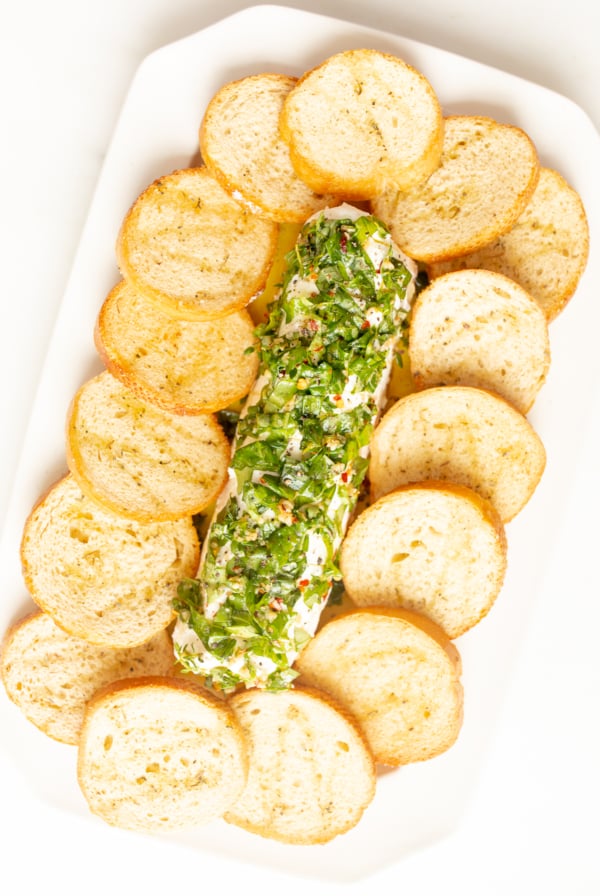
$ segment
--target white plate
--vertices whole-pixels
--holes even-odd
[[[123,215],[140,191],[156,177],[197,160],[197,130],[204,107],[217,88],[231,79],[267,70],[298,74],[339,50],[367,45],[402,56],[428,77],[448,113],[483,113],[524,128],[536,143],[543,164],[557,168],[580,193],[587,208],[593,245],[600,231],[599,138],[583,111],[562,96],[510,75],[423,44],[353,24],[276,6],[258,6],[244,11],[149,56],[140,67],[129,92],[102,171],[49,348],[20,461],[0,547],[1,631],[32,607],[21,580],[18,550],[24,519],[40,493],[65,471],[63,426],[68,404],[79,385],[100,368],[91,339],[96,315],[107,292],[118,279],[113,246]],[[593,254],[574,300],[551,326],[552,369],[530,418],[546,445],[549,464],[533,500],[508,527],[509,571],[502,594],[487,619],[457,643],[464,659],[465,721],[458,744],[438,759],[381,775],[375,800],[355,830],[323,847],[292,847],[271,842],[218,822],[190,835],[168,838],[194,850],[329,880],[352,880],[385,867],[457,829],[477,784],[519,651],[526,642],[529,618],[544,594],[544,571],[548,558],[561,547],[562,522],[588,419],[589,396],[600,384],[596,336],[600,329],[600,274],[597,258]],[[31,787],[34,800],[81,817],[81,824],[102,824],[90,816],[75,780],[76,749],[52,742],[30,725],[0,692],[2,749]],[[598,603],[588,609],[589,625],[599,625]]]

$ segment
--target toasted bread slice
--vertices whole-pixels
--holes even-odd
[[[371,443],[370,479],[374,500],[402,485],[433,479],[456,482],[467,486],[492,502],[504,523],[513,518],[525,505],[535,490],[545,467],[545,452],[542,442],[527,419],[502,398],[493,393],[472,387],[448,386],[432,388],[408,395],[396,402],[384,416],[375,430]]]
[[[192,683],[173,678],[148,677],[113,683],[97,693],[87,706],[78,753],[78,781],[91,810],[108,823],[126,829],[147,832],[162,832],[195,828],[221,816],[236,801],[244,786],[247,772],[247,753],[243,735],[234,715],[225,703]]]
[[[43,497],[33,510],[24,527],[21,548],[24,580],[35,602],[52,617],[59,626],[72,635],[95,644],[113,647],[128,647],[141,644],[167,627],[174,617],[172,605],[180,579],[195,574],[199,560],[199,545],[196,531],[191,519],[141,524],[105,510],[82,493],[73,477],[67,475]]]
[[[429,264],[427,270],[431,279],[453,270],[464,268],[483,268],[504,274],[516,281],[533,296],[543,309],[549,322],[559,314],[573,295],[586,266],[589,253],[589,229],[584,207],[579,195],[557,171],[542,167],[536,188],[528,204],[513,227],[505,234],[477,251],[451,261]]]
[[[244,309],[213,321],[187,321],[173,318],[138,294],[126,281],[121,281],[109,294],[102,306],[95,329],[95,343],[99,353],[110,372],[127,387],[147,401],[175,414],[195,414],[220,410],[246,395],[255,379],[258,368],[258,354],[255,350],[254,321]]]
[[[337,197],[315,193],[298,177],[291,163],[288,147],[279,134],[279,120],[284,101],[298,79],[281,74],[261,73],[228,83],[217,92],[206,109],[200,128],[200,147],[203,160],[211,172],[235,199],[249,205],[252,211],[278,222],[303,222],[311,215],[329,205],[337,205]]]
[[[70,470],[86,495],[114,512],[143,522],[176,519],[200,512],[217,496],[226,481],[230,446],[214,415],[179,416],[164,410],[139,397],[108,372],[104,372],[82,385],[74,399],[67,419],[67,461]]]
[[[419,388],[441,385],[465,385],[478,387],[497,392],[523,413],[528,412],[546,378],[550,362],[550,350],[547,321],[544,313],[535,300],[515,282],[503,275],[487,271],[466,269],[437,278],[420,294],[413,308],[409,339],[409,359],[414,383]]]
[[[442,146],[443,122],[440,105],[432,87],[423,75],[397,57],[371,49],[355,49],[336,54],[302,76],[285,100],[280,123],[282,137],[289,145],[292,164],[301,178],[318,193],[330,192],[351,200],[369,199],[393,184],[400,189],[409,189],[424,181],[439,164]]]
[[[80,733],[86,704],[99,688],[115,680],[146,675],[166,676],[172,673],[174,665],[172,641],[166,629],[137,647],[116,649],[97,646],[68,634],[56,624],[47,613],[35,612],[16,623],[7,633],[0,660],[0,673],[8,695],[30,721],[48,736],[67,744],[77,744]]]
[[[359,607],[380,606],[411,609],[425,615],[441,627],[450,638],[456,638],[472,627],[488,613],[501,589],[505,576],[507,547],[504,527],[492,504],[470,489],[455,483],[430,481],[402,487],[382,497],[363,511],[351,525],[341,549],[340,563],[345,589],[353,603]]]
[[[461,661],[457,650],[440,629],[429,620],[409,611],[372,607],[338,616],[322,628],[302,652],[296,664],[300,674],[300,682],[321,689],[334,697],[356,718],[378,763],[394,766],[429,759],[447,750],[456,740],[462,724],[463,691],[460,681]]]
[[[539,177],[539,163],[535,147],[523,130],[482,116],[449,116],[445,121],[443,152],[440,165],[426,182],[410,191],[402,192],[402,187],[392,187],[372,200],[373,211],[389,227],[397,245],[411,257],[419,261],[432,262],[456,257],[475,250],[494,240],[513,226],[531,198]]]
[[[260,292],[267,278],[277,240],[277,225],[256,215],[232,198],[204,167],[176,171],[153,182],[136,200],[123,221],[117,241],[117,260],[122,275],[139,292],[156,302],[170,314],[191,320],[214,319],[244,307]]]
[[[310,689],[294,689],[276,692],[254,689],[236,695],[229,701],[249,742],[249,772],[246,786],[241,796],[225,815],[225,820],[268,838],[295,844],[325,843],[355,826],[375,794],[375,765],[354,720],[328,697]]]

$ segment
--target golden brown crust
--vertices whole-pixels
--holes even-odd
[[[454,115],[445,117],[444,147],[440,164],[427,181],[411,190],[403,191],[395,187],[372,199],[373,210],[389,227],[396,242],[411,258],[429,264],[454,258],[475,251],[510,230],[521,215],[534,192],[539,176],[540,167],[535,146],[529,137],[521,128],[500,123],[486,116],[468,116]],[[520,148],[519,167],[516,166],[516,148],[505,145],[508,138]],[[489,148],[485,142],[486,138],[494,141]]]
[[[91,810],[109,824],[128,829],[153,832],[193,828],[222,815],[243,789],[248,769],[248,757],[246,740],[233,712],[228,705],[194,682],[175,677],[149,676],[115,682],[101,689],[88,703],[80,737],[77,765],[78,782]],[[184,694],[203,705],[199,716],[189,705],[185,707],[169,699],[175,694]],[[160,706],[152,699],[156,696],[166,698],[171,716],[162,718]],[[130,751],[118,757],[131,741],[135,740],[135,756]],[[95,726],[97,717],[103,718],[105,734]],[[120,698],[127,698],[113,718],[109,713],[119,706]],[[139,750],[147,740],[147,756]]]
[[[144,399],[162,409],[178,415],[194,415],[221,410],[246,395],[256,377],[259,360],[257,351],[247,351],[256,345],[253,320],[247,310],[243,309],[213,321],[187,321],[174,318],[135,293],[126,281],[121,281],[111,291],[101,307],[94,330],[95,346],[107,369],[129,389]]]
[[[394,619],[399,619],[409,623],[422,631],[435,641],[444,650],[455,669],[457,676],[462,674],[462,658],[455,645],[441,626],[422,614],[406,608],[398,608],[374,606],[370,607],[351,608],[331,621],[332,625],[339,621],[355,615],[370,615],[376,617],[383,616]]]
[[[393,182],[407,189],[425,180],[439,164],[443,135],[443,121],[440,104],[432,87],[423,75],[403,60],[388,53],[365,48],[339,52],[303,74],[285,101],[280,118],[280,133],[289,146],[292,163],[298,174],[312,189],[322,193],[332,193],[351,201],[369,200]],[[323,95],[324,108],[316,126],[312,121],[300,120],[304,96],[320,92],[322,76],[335,71],[335,90]],[[403,83],[404,103],[398,104],[396,125],[389,123],[389,135],[382,135],[383,120],[377,120],[385,110],[384,95],[387,99],[397,86],[392,77],[409,83],[409,88]],[[402,131],[397,119],[404,116],[411,122],[412,141],[397,156],[391,146],[394,132]],[[421,105],[420,133],[412,118],[418,114],[411,106],[417,96]],[[362,173],[356,170],[358,162],[367,157],[367,143],[371,166]],[[347,160],[345,170],[339,170],[338,158]],[[371,87],[376,95],[368,102],[363,95],[370,92]],[[389,82],[385,84],[380,70],[385,66]],[[378,150],[371,144],[374,133]]]
[[[191,518],[146,524],[116,515],[85,497],[71,475],[62,478],[37,501],[24,525],[20,550],[23,578],[34,602],[52,618],[56,625],[70,635],[103,647],[128,648],[142,644],[167,627],[175,616],[172,603],[179,578],[194,574],[198,566],[200,551],[198,536]]]
[[[157,179],[140,194],[125,216],[118,235],[116,249],[118,266],[123,276],[134,288],[172,316],[188,320],[211,320],[244,308],[262,289],[266,281],[277,243],[278,225],[255,215],[231,198],[205,167],[178,170]]]
[[[186,417],[162,410],[128,390],[106,370],[84,384],[74,396],[67,415],[66,430],[66,457],[68,467],[87,497],[114,513],[142,522],[175,520],[201,512],[212,503],[225,485],[231,446],[215,417],[206,413]],[[140,413],[145,422],[142,428],[120,426],[118,421],[128,415],[130,407],[134,422]],[[95,392],[101,395],[111,380],[115,400],[95,404]],[[92,409],[82,410],[82,403],[89,400]],[[97,407],[98,417],[91,416]]]
[[[355,826],[374,795],[376,782],[374,761],[361,730],[353,716],[334,698],[312,687],[294,686],[291,690],[275,693],[254,689],[238,693],[230,699],[230,703],[247,735],[250,747],[248,784],[237,803],[225,815],[225,820],[259,835],[285,843],[304,844],[325,843]],[[336,800],[324,807],[321,800],[332,796],[333,779],[328,781],[330,752],[342,747],[346,763],[352,762],[352,800],[359,794],[359,803],[349,803],[348,794],[335,791]],[[269,711],[276,711],[278,702],[287,704],[270,724],[272,736],[267,742],[251,731],[251,720],[269,704]],[[335,729],[337,739],[341,727],[349,744],[330,741],[331,733],[328,728],[317,732],[309,715],[313,705],[315,712],[321,713],[327,707],[328,721]],[[282,762],[265,766],[269,756],[263,752],[269,748],[271,739],[276,741],[277,756]],[[297,777],[303,773],[306,749],[312,754],[311,774],[301,780]],[[295,749],[294,731],[302,736],[303,749]],[[301,716],[303,721],[299,728],[296,718]],[[256,806],[257,792],[260,792],[260,804]]]
[[[207,167],[227,192],[253,212],[280,223],[303,222],[317,211],[338,202],[335,196],[315,193],[299,178],[292,165],[287,145],[281,138],[279,132],[280,111],[285,97],[297,82],[298,78],[273,72],[264,72],[229,82],[219,89],[208,104],[199,129],[199,140],[201,155]]]
[[[585,209],[579,195],[556,170],[542,167],[536,188],[521,216],[509,231],[475,252],[447,261],[435,262],[427,265],[428,276],[433,279],[451,271],[467,268],[482,268],[506,275],[527,290],[539,304],[550,322],[562,311],[574,294],[586,266],[589,254],[589,229]]]
[[[188,678],[154,675],[149,675],[117,680],[106,684],[98,689],[88,703],[87,715],[91,714],[96,705],[123,691],[132,691],[138,689],[146,688],[151,690],[163,688],[172,689],[192,693],[205,703],[222,709],[226,705],[211,692],[196,681]],[[229,716],[229,711],[225,710]]]
[[[463,718],[463,691],[460,679],[462,664],[458,650],[441,628],[429,619],[410,610],[381,607],[367,607],[347,611],[329,622],[307,645],[296,663],[302,685],[311,685],[327,692],[346,705],[361,726],[376,762],[392,766],[429,759],[449,749],[458,738]],[[389,652],[390,640],[381,629],[382,619],[403,624],[394,637],[394,650]],[[377,640],[364,642],[364,628],[371,621],[375,627],[369,636]],[[414,719],[407,723],[405,713],[414,713]],[[339,659],[337,663],[330,654],[332,650]]]

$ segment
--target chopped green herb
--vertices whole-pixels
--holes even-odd
[[[390,366],[398,348],[406,344],[406,319],[410,309],[409,292],[413,279],[384,226],[371,215],[333,219],[322,215],[305,226],[293,251],[289,253],[280,295],[270,307],[269,320],[257,329],[261,362],[256,391],[237,421],[228,492],[212,521],[198,578],[181,582],[175,607],[180,618],[174,637],[177,656],[183,667],[206,676],[209,682],[227,691],[241,683],[276,689],[289,687],[295,676],[292,665],[300,649],[314,633],[320,613],[340,576],[335,559],[367,470],[369,440],[381,407]]]

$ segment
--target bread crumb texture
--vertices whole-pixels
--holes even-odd
[[[589,228],[584,207],[579,195],[557,171],[542,167],[536,188],[530,201],[514,225],[508,232],[477,251],[450,261],[434,263],[426,266],[431,279],[449,271],[464,268],[482,268],[504,274],[518,283],[536,299],[550,322],[563,310],[574,293],[586,266],[589,254]]]
[[[413,379],[417,388],[445,385],[463,385],[477,387],[497,392],[523,414],[530,410],[545,380],[550,364],[550,347],[546,316],[536,301],[516,283],[504,275],[483,270],[462,270],[439,277],[421,292],[413,308],[409,337],[409,357]]]
[[[439,164],[442,145],[443,123],[440,105],[434,90],[424,76],[398,57],[370,49],[355,49],[336,54],[302,76],[285,100],[280,120],[281,134],[289,146],[292,162],[299,176],[317,192],[332,192],[351,200],[370,199],[391,183],[402,189],[408,189],[424,181]]]
[[[51,738],[70,744],[77,744],[79,737],[86,704],[100,687],[119,679],[151,675],[167,675],[172,672],[174,664],[171,638],[166,631],[162,631],[143,644],[130,648],[113,648],[98,646],[69,634],[59,627],[47,613],[34,612],[11,627],[5,639],[0,660],[0,673],[8,695],[30,721]]]
[[[104,372],[84,384],[74,398],[67,423],[67,461],[71,472],[87,495],[117,513],[142,521],[175,519],[201,512],[216,496],[226,481],[230,449],[229,443],[215,417],[206,413],[190,416],[181,416],[159,408],[134,393],[108,372]]]
[[[369,471],[372,493],[374,500],[402,485],[433,479],[456,482],[471,488],[494,505],[503,523],[513,518],[528,502],[537,486],[544,470],[546,458],[544,446],[528,420],[500,396],[486,390],[464,386],[445,386],[427,389],[408,395],[396,402],[384,416],[374,432],[371,444],[371,459]]]
[[[213,321],[185,321],[169,315],[137,292],[126,281],[121,281],[106,298],[99,315],[95,332],[96,346],[109,371],[127,387],[151,403],[175,414],[195,414],[220,410],[246,395],[256,377],[258,362],[253,320],[245,309],[232,313]]]
[[[423,262],[446,260],[473,251],[490,242],[513,226],[531,198],[539,177],[539,163],[535,146],[524,130],[481,116],[449,116],[445,121],[443,150],[440,165],[425,182],[408,192],[395,185],[373,199],[372,206],[375,213],[389,226],[395,241],[410,257]]]
[[[231,704],[249,742],[249,770],[247,784],[241,796],[225,815],[225,820],[268,838],[295,844],[325,843],[355,826],[373,797],[375,789],[375,775],[373,759],[353,719],[325,695],[308,689],[295,688],[277,693],[253,689],[232,697]]]
[[[156,180],[138,197],[122,223],[117,242],[117,259],[122,275],[140,293],[155,301],[170,313],[186,319],[215,319],[245,306],[264,286],[272,260],[277,238],[277,224],[255,214],[228,194],[204,167],[175,171]]]
[[[195,574],[199,558],[198,538],[191,519],[141,524],[105,510],[84,495],[73,477],[67,476],[54,486],[34,508],[25,525],[21,545],[21,555],[25,582],[35,602],[52,617],[59,626],[72,635],[99,645],[114,647],[130,647],[140,644],[167,627],[174,617],[172,605],[180,578]]]
[[[447,750],[456,741],[462,722],[463,693],[460,678],[461,664],[457,650],[437,626],[414,612],[378,608],[352,611],[333,620],[321,629],[300,655],[297,666],[301,674],[300,682],[325,690],[347,708],[361,727],[377,762],[394,766],[429,759]]]
[[[92,812],[108,823],[122,828],[152,833],[192,829],[221,816],[238,798],[245,784],[247,767],[245,739],[235,717],[226,704],[191,684],[168,678],[143,678],[133,681],[118,682],[99,692],[88,704],[78,751],[78,777],[80,786]]]
[[[264,73],[246,77],[223,86],[215,95],[207,107],[200,129],[200,148],[203,159],[210,171],[230,194],[260,214],[279,222],[303,222],[311,215],[329,205],[338,204],[335,196],[316,193],[299,178],[292,165],[288,147],[281,137],[279,123],[284,101],[297,82],[296,78],[274,73]]]

